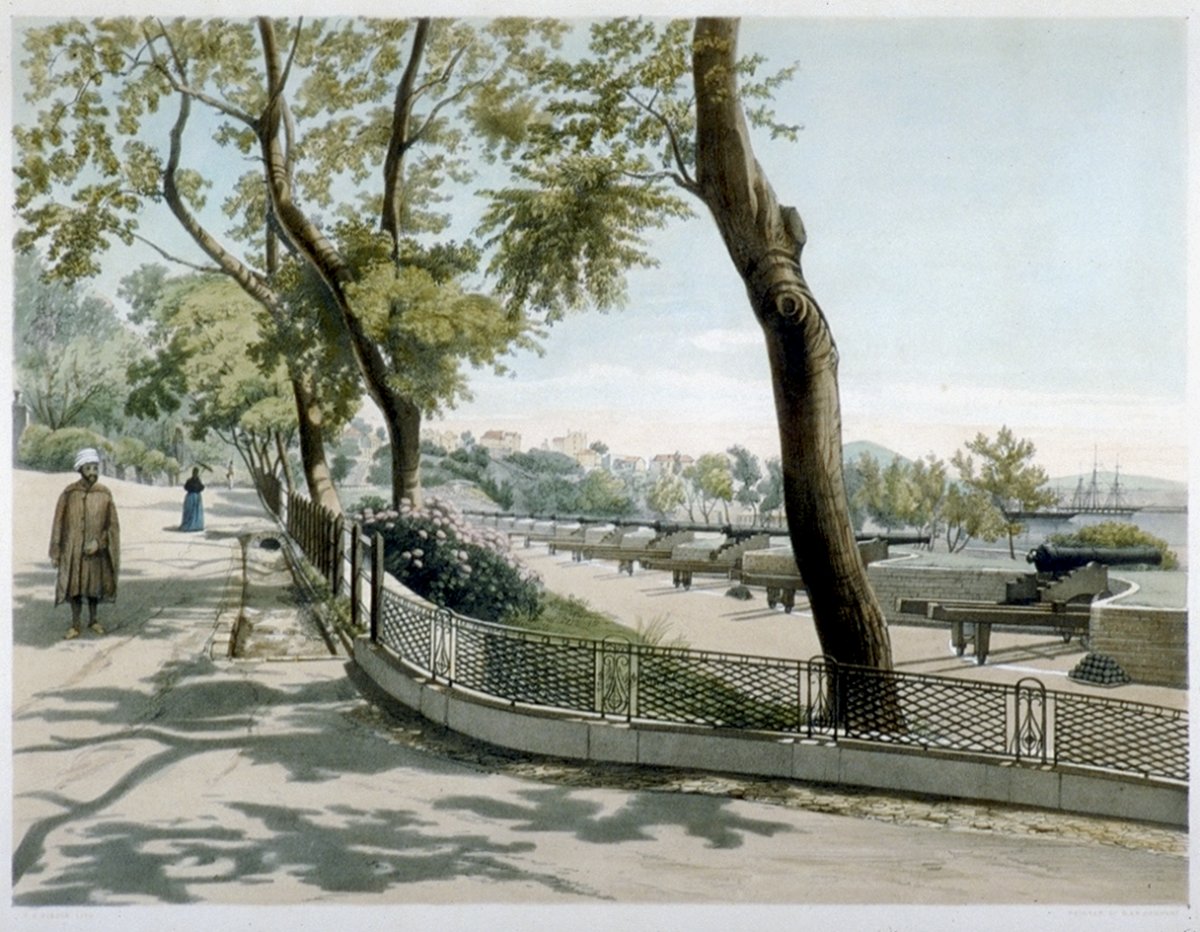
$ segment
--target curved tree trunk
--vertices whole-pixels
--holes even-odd
[[[176,177],[182,149],[182,135],[190,114],[190,97],[185,93],[180,95],[180,111],[170,134],[171,143],[168,161],[163,174],[164,197],[177,220],[202,250],[250,297],[266,309],[273,320],[281,321],[284,313],[277,295],[267,282],[226,249],[189,210],[178,189]],[[288,367],[295,400],[304,475],[310,498],[338,514],[342,514],[342,507],[331,477],[322,431],[323,417],[320,399],[310,375],[297,374],[290,363]],[[268,268],[273,270],[276,262],[275,237],[267,232]]]
[[[781,206],[753,153],[735,79],[737,20],[700,18],[696,21],[693,70],[697,101],[697,189],[714,218],[731,257],[745,283],[750,301],[764,334],[771,369],[781,446],[785,505],[793,551],[806,585],[823,653],[841,663],[891,669],[892,656],[886,623],[858,551],[844,485],[836,348],[828,326],[803,277],[799,262],[806,235],[796,209]]]
[[[285,75],[274,25],[268,17],[258,19],[268,79],[269,102],[256,127],[259,138],[272,208],[287,239],[304,257],[326,285],[340,314],[368,393],[383,415],[393,450],[393,502],[397,505],[402,497],[420,505],[419,466],[419,447],[420,411],[410,399],[392,387],[387,359],[354,310],[344,288],[352,274],[333,244],[316,226],[295,201],[290,167],[281,136],[285,115],[283,95]]]
[[[301,461],[311,501],[336,514],[342,514],[342,506],[334,484],[326,458],[323,436],[323,414],[315,395],[305,378],[293,377],[291,381],[298,417],[298,430]]]

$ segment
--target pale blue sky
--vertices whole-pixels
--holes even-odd
[[[759,157],[782,200],[801,209],[809,235],[804,268],[839,342],[845,440],[873,439],[909,456],[949,455],[978,430],[993,434],[1003,423],[1037,442],[1040,460],[1057,475],[1091,468],[1094,453],[1106,467],[1178,478],[1186,475],[1186,31],[1179,20],[777,20],[744,22],[741,48],[802,64],[797,78],[779,100],[780,116],[805,127],[796,143],[757,142]],[[764,352],[745,294],[706,216],[661,234],[663,267],[633,276],[628,310],[576,318],[554,328],[544,359],[521,358],[514,379],[477,378],[477,401],[447,416],[447,425],[480,430],[492,425],[521,431],[527,446],[578,427],[623,453],[700,452],[742,442],[767,455],[777,448]]]
[[[1003,423],[1037,442],[1040,460],[1056,475],[1090,468],[1094,450],[1103,466],[1179,479],[1186,477],[1187,35],[1183,19],[819,18],[789,16],[744,20],[741,51],[766,53],[774,66],[798,60],[801,70],[776,101],[781,118],[805,126],[794,144],[756,139],[757,153],[782,201],[798,206],[808,228],[805,271],[840,344],[844,438],[874,440],[909,456],[949,455],[978,430],[993,434]],[[705,452],[740,442],[767,456],[778,448],[764,353],[743,289],[708,218],[702,215],[655,236],[662,267],[631,276],[629,308],[615,313],[578,315],[552,328],[545,355],[512,359],[513,377],[475,376],[475,398],[431,426],[479,432],[494,427],[518,430],[527,447],[578,428],[622,453]],[[136,260],[121,258],[112,267],[124,271]]]

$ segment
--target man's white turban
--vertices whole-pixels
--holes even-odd
[[[98,452],[93,448],[83,448],[77,454],[74,463],[74,468],[77,472],[83,466],[89,463],[100,464],[100,458]]]

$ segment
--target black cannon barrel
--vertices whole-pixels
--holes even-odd
[[[1039,573],[1064,573],[1092,562],[1109,566],[1128,565],[1160,565],[1162,558],[1161,553],[1152,546],[1094,547],[1068,546],[1044,543],[1027,553],[1027,562],[1034,564]]]

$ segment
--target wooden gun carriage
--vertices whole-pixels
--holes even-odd
[[[740,574],[740,581],[743,585],[765,588],[768,607],[773,608],[781,603],[786,614],[794,609],[796,591],[804,591],[805,585],[795,562],[791,545],[755,551],[744,556]],[[887,558],[889,554],[889,540],[880,538],[858,540],[859,551],[865,565]]]
[[[1055,565],[1065,568],[1023,575],[1007,583],[1005,601],[899,599],[897,607],[901,612],[922,615],[931,620],[949,623],[951,631],[951,642],[958,655],[963,655],[968,642],[973,641],[976,664],[984,664],[988,655],[992,628],[996,626],[1007,628],[1049,629],[1062,637],[1065,644],[1077,635],[1085,644],[1089,628],[1092,600],[1109,594],[1107,565],[1099,562],[1088,562],[1081,565],[1069,561]],[[1137,553],[1135,563],[1145,563],[1145,553]],[[1120,556],[1109,552],[1108,559],[1121,560]],[[1032,551],[1028,561],[1036,562]]]
[[[714,575],[736,580],[740,574],[743,556],[748,552],[767,548],[770,544],[770,536],[766,534],[753,534],[748,536],[727,536],[723,541],[690,541],[679,544],[670,551],[668,555],[643,559],[642,563],[645,568],[672,572],[673,586],[690,589],[694,575]]]

